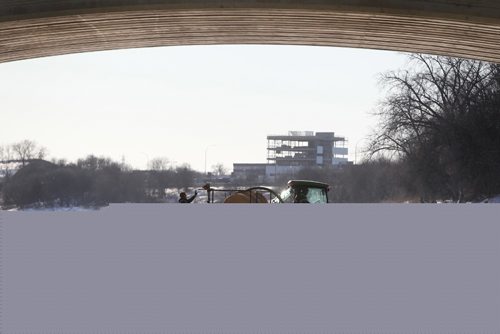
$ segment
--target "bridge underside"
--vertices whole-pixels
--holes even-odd
[[[3,0],[0,6],[0,62],[80,52],[129,48],[180,45],[245,44],[277,44],[351,47],[437,54],[479,59],[500,63],[500,1],[431,1],[409,0],[375,1],[322,0],[310,1],[288,0],[266,1],[252,0],[234,1],[212,1],[108,0],[97,1],[73,0]]]

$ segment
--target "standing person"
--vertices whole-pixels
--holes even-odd
[[[180,203],[191,203],[197,195],[197,191],[195,190],[194,196],[193,194],[190,198],[187,198],[187,196],[185,192],[181,192],[180,195],[180,199],[177,201]]]

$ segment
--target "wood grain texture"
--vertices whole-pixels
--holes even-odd
[[[334,46],[416,52],[446,55],[500,62],[500,1],[445,1],[395,1],[322,1],[279,0],[275,1],[191,1],[129,0],[76,1],[48,0],[3,0],[0,5],[0,62],[80,52],[132,48],[178,45],[245,44],[272,44]]]

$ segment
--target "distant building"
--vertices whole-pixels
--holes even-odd
[[[285,135],[271,135],[267,136],[268,143],[267,152],[267,159],[268,163],[233,163],[233,178],[243,180],[251,180],[255,182],[264,182],[268,179],[284,175],[293,175],[303,168],[314,167],[339,166],[348,163],[348,150],[346,146],[347,140],[343,137],[336,137],[334,132],[290,131]]]
[[[289,131],[288,135],[273,135],[267,136],[268,144],[268,162],[274,164],[278,167],[288,168],[293,167],[335,166],[347,163],[348,150],[346,146],[346,139],[343,137],[336,137],[334,132],[319,132],[315,133],[311,131]]]
[[[266,171],[268,164],[266,163],[233,163],[233,171],[232,175],[233,179],[248,181],[258,182],[260,183],[265,182],[266,176]]]

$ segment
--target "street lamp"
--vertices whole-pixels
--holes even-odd
[[[146,171],[148,168],[149,159],[149,155],[147,153],[143,152],[138,152],[141,154],[145,156],[147,160],[146,161],[146,169],[145,167]]]
[[[210,145],[206,147],[205,152],[205,175],[207,175],[207,153],[209,148],[212,147],[217,146],[215,145]]]
[[[355,156],[354,163],[356,166],[357,162],[357,148],[359,143],[365,139],[363,138],[359,139],[356,143],[355,148]]]

